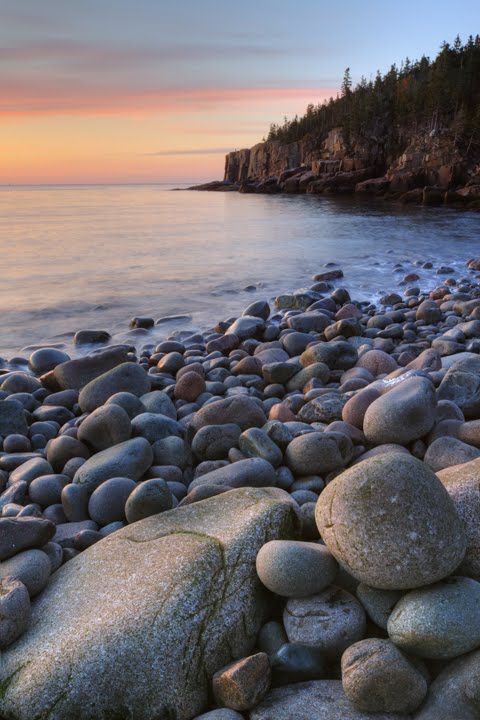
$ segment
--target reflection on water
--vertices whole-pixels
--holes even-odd
[[[404,208],[367,203],[358,200],[308,196],[269,196],[229,193],[172,192],[165,185],[122,186],[0,187],[0,304],[2,311],[0,330],[0,354],[8,358],[27,345],[54,339],[70,348],[71,334],[81,328],[105,329],[122,339],[134,315],[149,315],[157,319],[165,315],[192,314],[192,322],[179,321],[178,328],[206,328],[219,319],[236,314],[250,301],[308,285],[312,274],[320,271],[326,262],[339,262],[345,273],[344,284],[353,289],[356,299],[374,298],[383,290],[394,289],[402,275],[393,272],[393,264],[402,262],[407,273],[416,259],[447,263],[463,274],[465,259],[479,254],[480,217],[476,214],[437,209]],[[442,280],[431,271],[420,270],[421,284],[430,287]],[[154,329],[153,338],[165,337],[177,324],[173,322]]]

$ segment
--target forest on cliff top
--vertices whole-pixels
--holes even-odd
[[[469,37],[464,45],[458,35],[452,45],[444,41],[436,58],[432,60],[425,56],[413,62],[408,58],[398,67],[394,64],[386,74],[377,73],[375,80],[368,81],[364,78],[353,88],[349,67],[345,72],[340,93],[336,97],[317,105],[309,104],[303,116],[284,120],[283,125],[271,124],[267,139],[288,143],[299,141],[309,135],[324,136],[335,127],[342,127],[344,140],[348,146],[351,141],[379,142],[388,153],[400,149],[404,138],[421,128],[430,130],[451,129],[467,155],[471,150],[480,148],[480,35]]]

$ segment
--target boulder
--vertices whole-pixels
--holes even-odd
[[[448,493],[433,472],[422,462],[407,454],[389,453],[367,459],[347,470],[330,482],[321,494],[316,506],[316,520],[321,536],[334,557],[358,580],[378,589],[408,589],[430,584],[447,576],[457,568],[465,555],[466,539],[463,524]]]
[[[188,720],[206,710],[210,677],[230,662],[251,652],[268,606],[255,573],[255,557],[266,540],[294,537],[298,529],[295,508],[283,490],[242,489],[141,521],[110,535],[67,563],[54,574],[46,590],[33,605],[31,628],[17,643],[2,653],[0,714],[22,720],[49,716],[59,720],[108,720],[114,717],[133,717],[137,720],[160,718]]]

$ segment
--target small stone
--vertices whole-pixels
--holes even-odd
[[[272,465],[261,458],[250,458],[240,460],[217,469],[194,479],[189,487],[189,491],[202,485],[214,485],[227,486],[230,488],[249,487],[268,487],[276,484],[276,476],[275,471]]]
[[[67,518],[70,522],[76,522],[88,520],[88,491],[86,487],[80,485],[74,484],[71,482],[62,489],[61,500],[64,511]]]
[[[196,431],[208,425],[214,425],[235,424],[239,426],[242,431],[252,427],[262,427],[266,422],[266,418],[265,414],[259,405],[251,398],[246,396],[238,395],[209,403],[196,412],[192,421],[192,427]]]
[[[268,656],[261,652],[254,655],[235,661],[215,673],[212,680],[214,697],[218,704],[239,711],[245,711],[255,707],[269,689],[271,676]]]
[[[53,523],[48,520],[33,517],[13,518],[6,518],[0,518],[0,561],[3,561],[17,554],[22,551],[43,546],[55,535],[55,527]]]
[[[273,682],[274,686],[285,685],[314,679],[318,679],[327,674],[328,660],[323,649],[303,643],[286,643],[278,649],[276,653],[270,657],[270,663],[273,673]]]
[[[294,474],[298,476],[317,474],[321,476],[331,471],[345,467],[353,457],[353,445],[350,439],[342,433],[313,432],[294,438],[287,448],[285,454],[286,462]]]
[[[370,619],[380,628],[387,630],[387,626],[388,620],[395,606],[404,594],[402,591],[394,590],[380,590],[369,586],[364,583],[360,583],[357,587],[356,592],[357,598],[361,603]]]
[[[141,365],[128,362],[117,366],[89,382],[81,391],[79,397],[79,404],[83,412],[91,412],[105,403],[113,395],[119,392],[129,392],[137,396],[141,396],[149,391],[151,384],[149,377]]]
[[[20,402],[13,400],[0,400],[0,437],[5,437],[12,433],[19,434],[24,436],[28,436],[28,428],[24,409]]]
[[[285,597],[298,598],[305,597],[319,593],[333,583],[338,570],[338,565],[334,558],[324,546],[314,543],[295,541],[271,541],[263,546],[257,556],[256,565],[258,575],[263,584],[272,592]]]
[[[74,484],[85,486],[89,492],[93,492],[101,483],[113,477],[124,476],[136,481],[140,479],[152,464],[153,458],[152,448],[146,439],[138,437],[119,444],[98,453],[85,462],[76,472],[73,480]]]
[[[196,372],[190,371],[183,374],[176,382],[174,394],[175,394],[175,398],[183,400],[187,402],[194,402],[201,393],[205,391],[205,381],[201,375]]]
[[[24,633],[29,624],[31,611],[29,594],[25,585],[20,581],[7,576],[0,581],[0,650],[3,650],[10,645]]]
[[[86,460],[90,457],[90,452],[86,446],[78,440],[67,435],[63,435],[49,441],[46,448],[48,461],[51,465],[54,472],[63,473],[66,464],[73,458],[82,458]],[[49,474],[49,470],[41,474]]]
[[[38,375],[51,371],[58,365],[71,359],[65,352],[55,348],[41,348],[31,353],[29,360],[29,366],[32,371]]]
[[[60,474],[53,474],[41,476],[32,481],[29,487],[29,495],[32,502],[37,503],[42,509],[60,502],[63,489],[66,485],[70,484],[70,477]]]
[[[129,495],[125,505],[125,515],[128,523],[132,523],[147,517],[172,509],[172,495],[166,483],[163,479],[157,478],[140,483]]]
[[[89,414],[82,423],[78,430],[78,440],[86,445],[95,452],[99,452],[113,446],[126,441],[130,438],[131,430],[131,424],[129,416],[124,409],[119,406],[114,404],[101,406]]]
[[[125,505],[130,495],[137,487],[137,483],[128,478],[119,477],[107,480],[98,487],[92,494],[88,503],[88,512],[91,518],[101,527],[117,521],[122,521],[125,517]]]
[[[192,442],[192,449],[194,453],[199,460],[221,460],[227,458],[229,450],[233,447],[237,447],[241,431],[240,427],[235,424],[231,423],[222,425],[211,425],[203,427],[197,432]]]
[[[437,472],[453,466],[468,463],[480,457],[480,450],[457,439],[458,438],[445,436],[437,438],[428,448],[424,457],[424,462],[435,472]]]
[[[47,555],[39,549],[29,549],[18,554],[0,563],[0,581],[10,577],[23,583],[26,587],[30,596],[33,597],[42,591],[47,584],[51,571],[51,564]]]
[[[280,622],[273,621],[269,621],[262,626],[256,643],[259,649],[269,655],[275,654],[282,646],[288,642],[288,639],[283,626]]]
[[[259,428],[250,428],[241,434],[238,441],[239,448],[246,457],[257,457],[262,458],[268,462],[274,467],[278,467],[282,463],[283,455],[279,447],[273,442],[265,431]]]
[[[299,599],[289,599],[285,607],[283,618],[286,632],[290,642],[299,642],[320,647],[329,657],[338,658],[348,646],[364,637],[366,629],[366,618],[364,610],[358,601],[348,592],[332,585],[327,589],[316,595]]]
[[[391,642],[383,639],[367,639],[356,643],[347,648],[342,657],[342,684],[346,695],[356,709],[367,712],[388,712],[411,713],[416,710],[426,696],[428,686],[425,678],[412,661]]]
[[[469,578],[454,576],[428,587],[413,590],[404,595],[395,607],[388,621],[388,633],[391,640],[402,649],[424,658],[437,659],[450,659],[469,652],[480,645],[480,583]]]

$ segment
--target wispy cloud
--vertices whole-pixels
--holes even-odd
[[[231,151],[230,146],[225,148],[208,148],[186,149],[173,149],[157,151],[156,152],[140,153],[144,156],[179,156],[204,155],[225,154]]]
[[[273,101],[297,102],[307,98],[315,103],[333,92],[331,88],[231,87],[133,87],[113,88],[88,84],[80,80],[73,84],[66,80],[41,83],[30,80],[16,80],[0,78],[0,111],[4,117],[13,116],[58,115],[103,115],[122,114],[141,115],[168,112],[185,113],[210,111],[220,107],[238,110],[239,106],[255,105],[248,107],[249,116],[261,111],[262,106]]]

